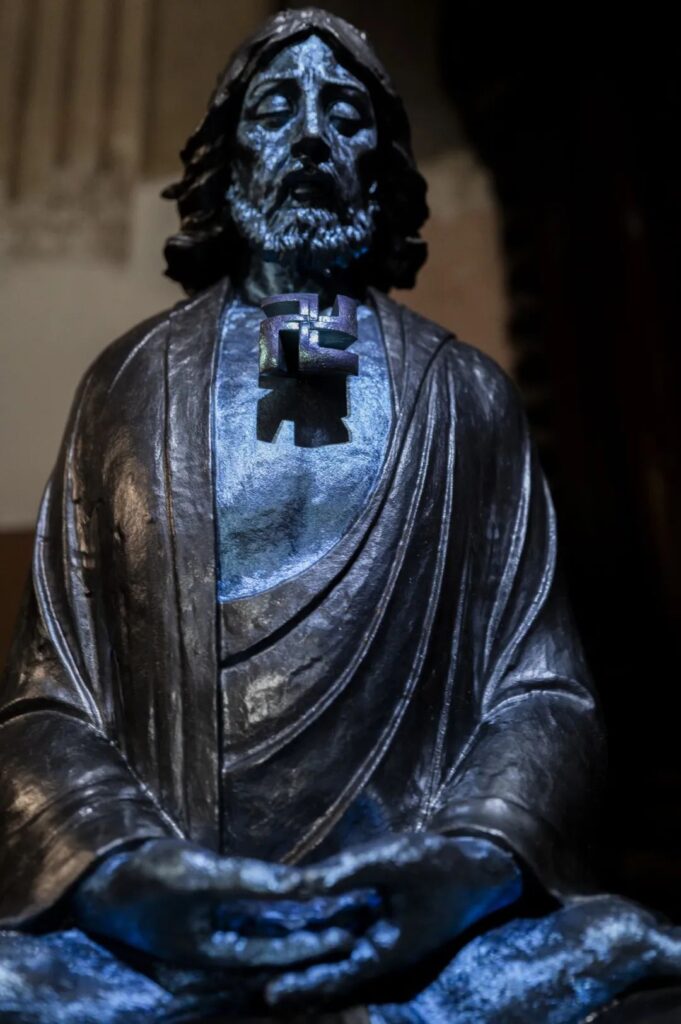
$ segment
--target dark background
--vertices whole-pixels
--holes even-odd
[[[669,25],[654,6],[638,6],[627,16],[621,8],[559,4],[541,16],[508,5],[492,19],[501,44],[489,46],[491,10],[481,3],[443,4],[440,60],[448,92],[480,157],[492,172],[501,208],[516,371],[557,504],[563,564],[587,652],[601,692],[610,738],[610,791],[601,823],[600,868],[606,884],[681,917],[681,772],[677,694],[679,689],[678,640],[681,627],[680,327],[681,203],[678,131],[681,120],[681,84]]]

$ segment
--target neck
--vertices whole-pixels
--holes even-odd
[[[252,253],[248,273],[241,283],[241,291],[248,302],[258,306],[263,299],[272,295],[307,292],[319,294],[320,298],[320,307],[325,308],[332,305],[337,295],[342,294],[358,299],[363,299],[365,289],[360,285],[356,268],[333,268],[333,274],[328,270],[312,271],[308,269],[263,260],[259,255]]]

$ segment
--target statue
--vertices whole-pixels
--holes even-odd
[[[581,1020],[638,980],[679,974],[681,941],[676,931],[625,900],[582,893],[580,873],[590,805],[599,777],[602,736],[593,691],[556,570],[556,534],[552,506],[513,385],[489,359],[387,297],[390,287],[411,285],[426,253],[418,234],[427,212],[402,104],[363,34],[320,9],[277,13],[233,58],[220,79],[204,120],[183,151],[184,178],[167,193],[178,202],[182,228],[167,244],[168,272],[191,296],[107,347],[82,381],[39,517],[32,581],[0,695],[0,1010],[24,1021],[135,1021],[273,1018],[389,1022]]]

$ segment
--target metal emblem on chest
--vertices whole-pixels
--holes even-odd
[[[358,375],[358,354],[345,351],[357,337],[357,302],[349,297],[338,295],[330,315],[319,314],[319,296],[313,293],[291,293],[269,297],[261,303],[267,317],[261,323],[259,339],[259,367],[261,377],[307,377],[333,375]]]

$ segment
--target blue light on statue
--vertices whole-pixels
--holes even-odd
[[[320,384],[281,380],[282,391],[269,393],[260,385],[258,371],[258,335],[263,313],[257,308],[234,303],[225,312],[216,376],[214,404],[214,459],[219,572],[218,599],[224,602],[255,595],[299,574],[326,554],[343,536],[364,507],[383,466],[392,419],[392,398],[385,352],[376,315],[365,305],[358,309],[358,339],[351,348],[359,357],[359,376],[339,379],[336,391],[323,393]],[[283,417],[270,441],[259,437],[255,409],[272,395],[281,398]],[[301,443],[293,417],[306,415],[312,444]],[[340,397],[338,424],[332,424],[334,396]],[[323,429],[335,432],[325,439]]]
[[[603,896],[575,902],[540,920],[517,920],[483,935],[466,945],[432,984],[408,1003],[369,1007],[370,1024],[583,1024],[591,1012],[608,1004],[619,993],[648,978],[677,975],[681,969],[681,941],[678,930],[657,924],[652,914],[622,898]],[[150,980],[75,929],[42,936],[0,932],[0,1011],[3,1019],[28,1024],[165,1024],[178,1020],[201,1020],[217,1009],[231,1006],[224,975],[216,972],[217,987],[210,991],[201,972],[157,969],[158,982]],[[365,896],[367,909],[372,907],[371,893]]]

